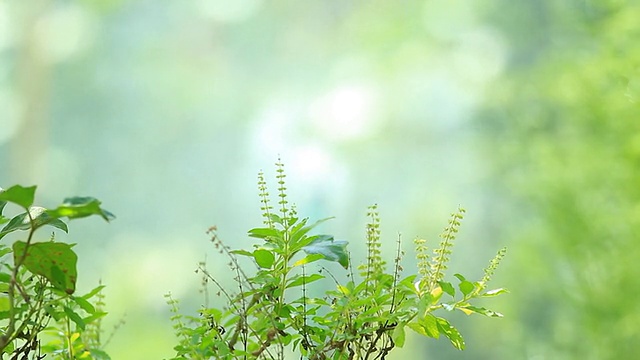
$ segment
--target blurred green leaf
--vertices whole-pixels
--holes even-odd
[[[25,209],[28,209],[33,203],[35,195],[36,187],[37,186],[25,187],[19,185],[15,185],[11,187],[0,192],[0,202],[10,202],[19,205]],[[6,203],[0,203],[0,213],[4,207]]]
[[[448,282],[442,281],[438,281],[438,283],[444,292],[453,297],[455,296],[455,290],[452,284]]]
[[[287,284],[286,288],[289,288],[311,283],[324,278],[325,277],[319,274],[310,274],[312,275],[300,276],[296,278],[295,278]]]
[[[111,221],[116,217],[110,212],[100,207],[101,203],[100,201],[92,197],[71,197],[65,199],[59,207],[53,210],[48,210],[47,212],[50,216],[55,218],[66,217],[70,219],[87,217],[93,215],[99,215],[106,221]]]
[[[463,307],[459,307],[459,309],[463,311],[468,314],[469,314],[467,311],[484,315],[490,317],[495,317],[500,318],[504,316],[501,313],[495,312],[482,307],[478,307],[469,305],[467,305]]]
[[[341,264],[346,269],[348,268],[349,264],[348,254],[346,248],[347,242],[343,240],[334,240],[333,236],[327,235],[321,235],[316,237],[310,244],[301,249],[308,254],[322,254],[326,260],[337,262]]]
[[[499,288],[491,290],[490,290],[486,292],[481,295],[483,297],[492,297],[500,295],[500,294],[509,293],[509,292],[507,289],[503,288]]]
[[[63,309],[64,312],[70,320],[72,320],[81,330],[85,330],[85,325],[86,327],[84,320],[74,311],[70,307],[64,306]]]
[[[463,275],[459,274],[455,274],[453,275],[461,281],[458,285],[458,286],[461,292],[466,296],[473,292],[475,289],[475,285],[471,282],[467,280],[466,279]]]
[[[249,230],[248,235],[252,237],[264,239],[269,238],[276,238],[280,236],[281,236],[281,232],[279,230],[271,228],[256,228]]]
[[[401,323],[398,323],[394,329],[391,336],[395,345],[401,348],[404,346],[405,342],[405,325]]]
[[[456,349],[460,350],[464,350],[465,346],[464,340],[461,335],[446,319],[437,317],[436,320],[438,330],[448,338]]]

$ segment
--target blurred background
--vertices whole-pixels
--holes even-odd
[[[413,337],[391,358],[452,359],[630,359],[640,354],[640,247],[637,241],[640,222],[640,4],[622,0],[367,1],[159,0],[0,0],[0,186],[38,184],[38,204],[51,208],[70,195],[95,195],[118,219],[109,225],[96,218],[72,223],[69,234],[56,234],[60,240],[78,243],[80,291],[93,288],[101,279],[107,286],[108,329],[125,319],[106,349],[115,360],[171,358],[175,341],[163,295],[170,291],[190,314],[202,304],[196,265],[206,256],[212,273],[228,278],[225,259],[217,258],[204,231],[217,224],[220,237],[233,248],[251,245],[245,231],[261,224],[256,181],[261,168],[275,189],[274,164],[280,156],[287,170],[290,197],[302,214],[313,219],[336,216],[321,229],[349,242],[356,264],[363,248],[366,206],[378,203],[385,244],[391,251],[400,232],[407,252],[406,272],[414,271],[410,240],[419,236],[435,243],[450,214],[459,204],[468,210],[449,269],[475,279],[501,246],[510,249],[492,284],[512,291],[485,304],[506,316],[502,319],[446,314],[466,338],[467,350],[459,353],[446,341]]]

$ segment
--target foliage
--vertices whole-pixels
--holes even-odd
[[[492,88],[489,105],[481,123],[487,137],[486,149],[495,169],[491,182],[509,201],[507,210],[525,214],[524,218],[501,222],[504,235],[521,245],[511,254],[520,267],[509,274],[511,283],[524,285],[518,291],[517,300],[510,302],[512,316],[501,341],[509,345],[500,358],[519,358],[523,356],[556,359],[634,359],[640,351],[640,327],[640,309],[637,304],[640,275],[637,230],[640,226],[640,167],[640,125],[638,118],[640,51],[636,41],[640,33],[640,5],[636,2],[606,1],[574,2],[540,1],[516,4],[508,1],[498,1],[493,16],[514,46],[511,63],[503,79]]]
[[[35,232],[46,225],[68,232],[68,226],[61,218],[73,219],[97,215],[108,221],[114,218],[111,213],[101,208],[98,200],[88,197],[77,197],[67,198],[56,209],[47,209],[34,205],[36,186],[26,187],[15,185],[5,190],[0,188],[0,224],[5,224],[0,233],[0,239],[12,233],[20,231],[26,232],[26,240],[16,240],[11,246],[0,242],[0,357],[10,353],[12,359],[43,359],[46,353],[57,359],[109,359],[108,355],[101,350],[99,341],[100,321],[106,314],[103,310],[102,284],[84,295],[75,295],[77,276],[77,255],[72,249],[74,245],[55,241],[53,234],[48,242],[35,242]],[[11,218],[5,217],[3,213],[7,204],[15,205],[25,211]],[[46,333],[54,335],[47,338]]]
[[[198,271],[203,274],[203,284],[213,283],[225,306],[203,307],[199,316],[184,316],[179,313],[177,300],[168,293],[167,298],[173,314],[172,319],[179,343],[175,348],[177,355],[172,359],[222,359],[249,358],[284,359],[291,351],[307,359],[384,359],[392,349],[405,345],[406,328],[426,337],[447,337],[455,348],[462,350],[465,346],[463,338],[454,326],[438,312],[458,310],[468,315],[474,313],[492,317],[503,317],[500,313],[471,304],[478,298],[491,297],[505,293],[506,289],[487,290],[487,284],[506,251],[502,249],[487,267],[481,280],[471,281],[456,273],[457,287],[444,279],[452,247],[465,210],[460,208],[452,216],[441,236],[441,242],[429,255],[425,240],[415,239],[419,273],[403,277],[401,239],[397,239],[397,251],[390,272],[381,254],[380,219],[375,205],[369,208],[366,236],[367,254],[366,262],[358,268],[358,279],[353,273],[346,242],[325,234],[311,235],[312,230],[328,218],[310,224],[308,218],[301,218],[288,202],[283,165],[277,162],[277,207],[271,204],[264,176],[260,172],[258,183],[264,226],[249,230],[248,235],[262,240],[251,250],[232,250],[217,237],[214,227],[210,229],[213,244],[219,252],[228,258],[237,288],[234,292],[226,289],[201,263]],[[311,296],[310,284],[318,285],[325,277],[326,269],[309,275],[307,266],[321,260],[336,262],[349,271],[348,281],[341,283],[329,272],[336,289],[325,291],[322,297]],[[251,272],[241,265],[241,257],[250,259],[256,269]]]

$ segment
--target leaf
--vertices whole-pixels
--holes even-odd
[[[500,294],[509,293],[509,292],[507,289],[503,288],[499,288],[497,289],[490,290],[480,295],[483,297],[492,297],[500,295]]]
[[[299,286],[303,284],[308,284],[310,283],[324,278],[325,277],[319,274],[313,274],[311,275],[305,276],[301,276],[294,279],[287,284],[286,288],[289,288]]]
[[[94,314],[96,311],[95,307],[88,301],[85,298],[81,297],[72,297],[73,301],[78,305],[86,312],[89,314]]]
[[[301,248],[308,254],[322,254],[326,260],[337,262],[347,269],[349,265],[349,261],[348,254],[346,249],[347,241],[341,240],[334,241],[333,236],[327,235],[319,235],[308,245]]]
[[[64,312],[70,320],[72,320],[80,329],[85,330],[85,323],[83,319],[76,313],[70,308],[66,306],[64,306],[63,310],[65,311]]]
[[[99,285],[88,293],[82,296],[83,299],[87,300],[91,298],[97,294],[103,289],[106,287],[103,285]]]
[[[33,203],[35,195],[36,187],[37,186],[25,187],[19,185],[15,185],[7,189],[0,191],[0,201],[5,202],[10,202],[19,205],[25,209],[28,209]],[[0,212],[4,207],[5,203],[0,205]]]
[[[500,313],[481,307],[477,307],[469,305],[464,307],[458,308],[469,315],[470,314],[463,310],[466,310],[475,313],[481,314],[489,317],[493,317],[500,318],[504,316]]]
[[[311,254],[295,262],[292,266],[293,267],[294,267],[306,264],[311,263],[324,258],[325,257],[321,254]]]
[[[74,293],[77,277],[77,272],[76,268],[77,260],[77,256],[69,244],[54,242],[44,242],[40,243],[30,244],[23,264],[30,272],[43,276],[56,288],[70,294]],[[27,243],[20,241],[13,243],[14,262],[18,263],[20,259],[23,256]]]
[[[401,348],[404,346],[405,342],[405,325],[402,323],[398,323],[392,333],[391,336],[394,343],[397,347]]]
[[[455,274],[454,276],[460,280],[460,282],[458,286],[461,292],[466,296],[473,292],[475,288],[474,284],[466,279],[465,277],[460,274]]]
[[[439,328],[440,333],[444,334],[451,342],[456,349],[460,350],[464,350],[465,345],[464,340],[461,335],[446,319],[442,318],[436,318],[437,324],[438,330]]]
[[[111,360],[110,356],[105,352],[103,350],[97,349],[90,349],[89,351],[93,360]]]
[[[424,336],[433,338],[438,339],[440,335],[440,330],[439,332],[436,319],[432,314],[427,314],[422,318],[421,318],[416,322],[414,322],[407,324],[411,329]]]
[[[229,252],[232,254],[240,255],[244,256],[253,257],[253,253],[249,251],[243,250],[239,249],[241,250],[233,250]]]
[[[248,235],[251,237],[259,238],[263,239],[270,238],[277,238],[281,236],[279,230],[271,228],[255,228],[248,231]]]
[[[307,245],[314,240],[314,237],[304,237],[308,232],[320,224],[329,220],[334,218],[333,217],[329,217],[317,221],[309,226],[305,226],[308,220],[308,218],[303,219],[291,232],[291,242],[294,252]]]
[[[0,239],[10,233],[19,230],[29,230],[32,226],[36,229],[45,225],[50,225],[66,232],[68,232],[67,225],[62,221],[56,218],[53,218],[47,213],[45,208],[33,206],[29,208],[29,212],[27,212],[17,215],[9,221],[9,222],[0,232]],[[32,225],[30,218],[34,221]]]
[[[275,260],[275,257],[273,253],[265,249],[258,249],[253,252],[253,256],[257,264],[262,268],[268,269],[271,268]]]
[[[69,198],[65,198],[62,204],[57,209],[47,211],[49,215],[55,218],[66,217],[70,219],[87,217],[93,215],[99,215],[107,222],[115,219],[115,216],[110,212],[100,207],[101,202],[93,197],[71,197]]]
[[[444,292],[453,297],[455,296],[455,290],[452,284],[448,282],[442,281],[438,281],[438,283]]]

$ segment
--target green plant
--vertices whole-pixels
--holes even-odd
[[[99,200],[89,197],[68,197],[56,209],[47,209],[33,205],[36,188],[17,185],[4,190],[0,188],[0,224],[5,224],[0,233],[0,239],[16,231],[26,231],[26,239],[13,242],[11,246],[0,242],[0,357],[10,353],[12,359],[43,359],[46,353],[58,359],[110,359],[100,348],[98,332],[101,318],[106,314],[103,310],[102,284],[83,296],[75,295],[77,276],[77,255],[72,249],[74,245],[55,241],[53,234],[48,241],[35,242],[35,231],[47,225],[68,232],[68,227],[62,218],[73,219],[97,215],[108,221],[114,218],[111,213],[101,208]],[[7,204],[15,205],[24,211],[9,219],[2,214]],[[52,334],[47,344],[41,344],[46,333]],[[97,302],[92,304],[92,297],[97,297]]]
[[[230,259],[229,265],[238,289],[230,293],[201,263],[198,269],[202,274],[207,299],[206,285],[211,282],[216,286],[218,295],[227,303],[222,307],[202,307],[199,316],[184,316],[179,313],[177,301],[167,294],[175,330],[179,340],[174,359],[284,359],[291,351],[303,358],[316,360],[333,359],[384,359],[391,350],[405,344],[405,330],[409,328],[424,336],[436,338],[444,334],[458,350],[465,346],[462,336],[445,318],[435,315],[436,311],[459,310],[467,314],[476,313],[491,317],[502,317],[499,313],[470,304],[477,298],[494,296],[505,293],[505,289],[486,290],[487,284],[505,253],[503,248],[487,267],[481,280],[472,282],[457,273],[458,291],[445,278],[449,256],[464,212],[462,208],[453,214],[441,237],[440,245],[429,255],[424,240],[415,240],[419,274],[402,277],[401,242],[398,237],[396,254],[391,271],[387,271],[386,264],[381,256],[380,221],[376,206],[370,207],[366,234],[367,250],[366,262],[360,267],[357,280],[351,267],[345,241],[334,240],[331,235],[311,235],[311,230],[326,219],[310,224],[308,218],[300,218],[288,202],[283,164],[277,163],[278,199],[276,210],[272,207],[263,174],[259,174],[259,189],[265,226],[249,230],[249,236],[263,240],[251,250],[232,250],[217,237],[215,227],[210,229],[213,244],[219,252]],[[337,262],[349,271],[347,283],[342,284],[328,271],[335,284],[335,290],[327,290],[322,297],[311,297],[309,286],[326,278],[322,273],[308,274],[307,266],[322,259]],[[240,256],[254,262],[255,270],[250,272],[241,265]]]

